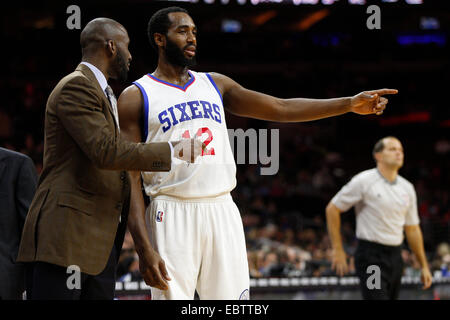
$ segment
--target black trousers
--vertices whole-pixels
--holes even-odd
[[[112,300],[114,297],[116,268],[118,255],[117,249],[114,244],[104,271],[95,276],[89,275],[81,272],[79,279],[79,287],[77,288],[75,281],[70,281],[75,278],[68,279],[75,273],[68,273],[67,268],[44,262],[38,262],[28,263],[26,267],[26,288],[27,300]]]
[[[401,280],[403,273],[403,262],[401,254],[401,246],[388,246],[359,239],[357,249],[355,255],[355,268],[360,281],[360,286],[363,298],[366,300],[393,300],[398,299],[401,284]],[[380,271],[379,287],[373,285],[377,283],[374,277],[378,277],[374,267],[368,268],[371,266],[378,266]]]

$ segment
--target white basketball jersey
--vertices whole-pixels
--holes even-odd
[[[213,80],[209,74],[189,71],[190,79],[183,87],[160,80],[149,73],[133,83],[140,89],[144,99],[144,132],[146,142],[161,142],[174,141],[197,136],[206,144],[206,148],[202,155],[198,157],[193,164],[189,164],[176,158],[172,158],[172,164],[170,172],[143,172],[142,176],[146,194],[153,198],[159,195],[171,196],[185,199],[215,197],[228,193],[236,186],[236,166],[229,140],[221,94]]]

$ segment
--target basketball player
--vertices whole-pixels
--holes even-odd
[[[358,239],[358,246],[355,256],[355,267],[360,280],[360,286],[364,300],[398,299],[403,271],[403,261],[401,255],[401,248],[404,230],[410,247],[417,257],[422,267],[422,278],[424,290],[431,286],[432,278],[425,255],[421,230],[419,224],[416,195],[413,185],[398,174],[398,170],[402,167],[404,158],[403,148],[399,140],[394,137],[385,137],[377,142],[372,152],[378,167],[360,173],[341,189],[328,205],[326,209],[327,221],[330,237],[334,251],[332,268],[341,276],[348,272],[348,268],[340,234],[340,213],[346,211],[355,205],[356,213],[356,235]],[[368,266],[378,266],[380,270],[380,288],[367,286],[368,279],[374,272],[368,272]]]
[[[156,12],[149,21],[148,34],[150,42],[158,53],[158,66],[154,72],[145,75],[123,91],[119,99],[119,114],[122,133],[126,139],[133,141],[159,142],[172,140],[176,138],[201,137],[207,148],[194,164],[173,163],[171,171],[167,173],[142,172],[145,193],[152,199],[146,213],[141,191],[140,172],[131,172],[132,190],[129,227],[139,245],[137,249],[140,259],[140,269],[147,284],[151,286],[152,299],[193,299],[196,289],[201,299],[249,299],[249,275],[243,227],[239,211],[232,199],[230,193],[236,185],[236,169],[225,122],[225,110],[239,116],[282,122],[296,122],[312,120],[353,112],[360,114],[381,114],[386,107],[387,99],[381,96],[385,94],[396,94],[397,90],[387,89],[363,92],[352,97],[319,100],[313,99],[281,99],[246,89],[228,77],[217,73],[201,73],[190,70],[196,60],[196,26],[186,10],[176,7],[169,7]]]

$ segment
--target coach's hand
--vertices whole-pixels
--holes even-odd
[[[332,267],[331,267],[333,271],[335,271],[337,275],[342,276],[348,273],[349,268],[347,262],[347,258],[344,250],[340,249],[335,249],[334,251],[333,249]]]
[[[421,280],[423,284],[423,290],[425,290],[429,288],[431,286],[432,282],[432,276],[430,271],[428,267],[424,267],[421,271]]]
[[[372,114],[381,115],[386,107],[388,99],[381,96],[388,94],[397,94],[399,90],[393,89],[380,89],[378,90],[364,91],[356,95],[351,98],[351,111],[358,114],[365,115]]]
[[[161,290],[168,290],[168,283],[171,279],[168,274],[164,261],[156,251],[152,249],[153,250],[147,250],[143,255],[139,257],[139,268],[142,275],[146,284],[152,287],[157,288]]]
[[[194,163],[196,158],[201,155],[206,146],[205,144],[200,141],[198,137],[197,138],[185,139],[178,141],[174,141],[170,143],[173,145],[174,151],[174,157],[189,163]]]

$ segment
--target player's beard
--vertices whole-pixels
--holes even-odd
[[[165,53],[168,61],[172,64],[177,66],[186,67],[190,68],[191,67],[195,66],[197,64],[196,60],[196,56],[192,57],[193,58],[187,58],[184,54],[184,50],[188,47],[193,45],[186,45],[183,49],[179,50],[181,49],[173,42],[167,38],[167,41]]]
[[[125,58],[125,54],[119,49],[115,58],[113,61],[113,67],[116,75],[116,79],[120,82],[125,82],[127,78],[128,74],[128,72],[127,63]]]

